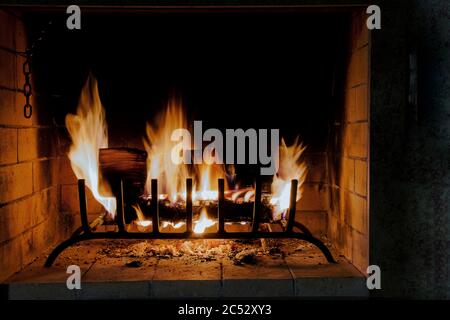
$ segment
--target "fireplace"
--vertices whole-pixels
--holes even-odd
[[[251,288],[247,296],[266,295],[275,282],[274,296],[366,296],[365,279],[369,258],[369,212],[370,34],[365,25],[366,14],[363,7],[245,8],[126,8],[120,11],[110,7],[85,8],[81,30],[67,30],[61,8],[6,8],[0,11],[2,70],[0,81],[1,143],[0,189],[0,250],[2,256],[1,281],[8,283],[10,297],[23,298],[29,284],[44,282],[60,284],[68,265],[86,262],[86,279],[93,280],[92,298],[104,291],[90,273],[103,274],[107,267],[96,261],[125,245],[116,239],[128,239],[132,248],[145,243],[147,253],[175,238],[181,243],[176,253],[195,250],[196,246],[180,249],[194,239],[229,253],[231,244],[257,240],[255,246],[269,246],[267,261],[263,249],[243,248],[232,259],[257,270],[234,269],[226,263],[214,261],[231,282],[228,288],[221,277],[212,285],[210,260],[197,267],[207,276],[195,278],[202,289],[195,293],[186,293],[190,273],[176,261],[159,252],[158,264],[170,270],[186,270],[178,278],[154,267],[141,271],[142,259],[123,260],[107,283],[119,285],[152,271],[153,297],[170,297],[166,276],[177,283],[176,293],[197,296],[238,296],[242,286]],[[267,164],[251,163],[252,136],[246,138],[244,163],[175,165],[168,163],[171,150],[165,143],[173,129],[184,128],[193,135],[199,120],[204,132],[210,128],[222,133],[227,145],[226,131],[240,129],[258,134],[265,130],[279,129],[280,171],[270,175],[260,174]],[[262,266],[252,264],[259,259],[284,271],[278,280],[264,284]],[[26,108],[24,63],[31,59],[31,118]],[[192,149],[203,150],[209,142],[193,140]],[[282,248],[305,245],[286,256]],[[279,237],[279,247],[266,244]],[[32,58],[24,53],[32,46]],[[68,297],[79,297],[68,290]],[[142,283],[134,283],[138,291]],[[254,142],[264,140],[259,135]]]

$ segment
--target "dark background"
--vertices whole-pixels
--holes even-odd
[[[42,103],[53,108],[58,123],[62,125],[66,114],[75,111],[81,87],[90,71],[98,79],[101,99],[105,107],[111,144],[116,145],[129,145],[132,140],[139,144],[145,132],[145,121],[151,121],[164,108],[171,97],[179,98],[186,109],[192,127],[194,120],[203,120],[203,128],[278,128],[289,141],[298,134],[310,151],[325,151],[330,124],[336,105],[337,82],[341,81],[339,71],[344,62],[342,58],[347,46],[347,14],[261,13],[222,13],[82,14],[82,31],[68,31],[60,15],[31,15],[27,21],[30,32],[47,29],[45,37],[38,45],[34,61],[36,88]],[[47,21],[52,21],[52,26],[46,27]]]

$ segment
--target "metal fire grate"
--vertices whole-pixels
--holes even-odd
[[[45,263],[45,267],[50,267],[58,256],[68,247],[81,241],[97,239],[246,239],[269,238],[295,238],[309,242],[321,250],[328,262],[335,263],[333,256],[323,242],[313,236],[309,230],[302,224],[295,220],[297,187],[299,182],[296,180],[291,180],[290,205],[288,212],[288,222],[284,231],[280,232],[268,232],[259,230],[260,222],[261,194],[261,180],[257,179],[255,186],[255,197],[253,210],[252,229],[250,232],[229,232],[225,231],[225,225],[224,214],[221,212],[224,204],[224,179],[218,179],[218,231],[213,233],[207,233],[197,234],[193,232],[193,223],[192,178],[186,179],[186,209],[187,215],[185,232],[173,233],[160,232],[159,227],[159,208],[158,201],[151,201],[152,222],[153,230],[149,232],[128,232],[125,227],[123,187],[123,181],[120,182],[120,187],[118,199],[117,216],[117,220],[118,232],[92,232],[92,225],[89,225],[87,214],[87,205],[85,189],[85,181],[82,179],[78,180],[78,187],[81,223],[81,227],[68,239],[59,244],[51,253],[48,257]],[[151,184],[151,195],[152,199],[158,199],[158,183],[157,179],[152,179]],[[299,231],[294,231],[295,226]]]

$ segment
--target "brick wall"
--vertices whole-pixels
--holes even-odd
[[[368,91],[369,84],[368,80],[369,64],[369,33],[365,25],[365,13],[353,13],[351,25],[349,48],[347,55],[345,90],[342,113],[337,121],[340,125],[338,130],[341,138],[334,156],[337,160],[335,164],[336,178],[332,183],[332,203],[329,215],[329,234],[333,241],[347,258],[365,275],[369,257],[368,246],[369,232],[368,170],[369,162],[369,118]]]
[[[304,159],[308,168],[308,172],[303,188],[302,197],[297,203],[296,220],[305,225],[314,235],[319,236],[327,234],[327,226],[328,196],[329,190],[326,152],[305,152]]]
[[[0,282],[32,261],[46,248],[67,237],[73,228],[73,217],[61,214],[60,209],[61,187],[59,181],[68,174],[59,170],[62,157],[59,152],[58,129],[52,124],[51,117],[45,116],[45,107],[36,105],[36,101],[32,99],[33,115],[29,120],[23,116],[24,95],[21,91],[24,81],[22,70],[24,58],[16,53],[25,51],[27,42],[24,24],[20,16],[12,11],[0,10],[0,176]],[[35,96],[39,93],[33,92]]]

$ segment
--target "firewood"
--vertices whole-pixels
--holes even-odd
[[[146,180],[147,172],[146,166],[147,154],[145,151],[133,148],[104,148],[99,150],[99,164],[103,177],[111,184],[115,184],[121,180],[126,181],[134,185],[144,185]]]
[[[236,203],[228,199],[225,199],[223,209],[223,213],[226,221],[238,222],[245,221],[251,221],[253,217],[253,202]],[[186,212],[185,203],[181,201],[176,203],[171,203],[167,200],[159,200],[159,213],[160,221],[170,221],[175,223],[186,220]],[[193,210],[194,220],[198,217],[203,207],[207,210],[208,217],[216,219],[217,217],[218,206],[216,201],[195,201],[193,205]],[[260,215],[261,222],[266,222],[271,220],[272,207],[268,201],[262,201]],[[146,199],[141,197],[139,200],[139,205],[146,217],[152,217],[151,206],[151,199]]]

